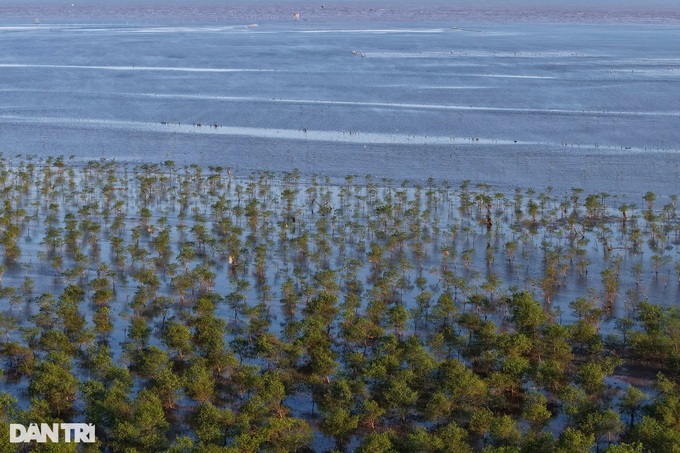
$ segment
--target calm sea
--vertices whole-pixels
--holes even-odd
[[[648,189],[666,195],[680,192],[680,31],[677,11],[556,11],[434,8],[427,10],[378,4],[374,7],[305,2],[300,10],[280,6],[184,7],[170,3],[168,7],[39,5],[0,7],[0,150],[6,155],[75,155],[78,159],[107,158],[145,162],[171,159],[181,163],[228,166],[242,174],[257,170],[300,170],[339,178],[354,174],[419,182],[431,177],[456,184],[465,179],[492,184],[505,191],[517,186],[568,190],[574,186],[620,194],[635,200]]]

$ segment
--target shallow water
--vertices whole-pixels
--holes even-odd
[[[80,159],[107,157],[136,161],[171,159],[184,163],[229,165],[243,174],[253,170],[290,170],[296,167],[307,173],[319,172],[339,179],[351,173],[423,182],[429,177],[456,183],[466,179],[490,183],[507,192],[516,186],[569,190],[573,186],[620,194],[637,203],[648,189],[665,196],[679,191],[680,164],[677,98],[680,94],[680,62],[674,44],[680,31],[670,25],[609,24],[605,25],[500,23],[500,12],[495,22],[466,23],[411,21],[368,22],[270,20],[251,27],[222,18],[218,23],[175,24],[169,19],[146,19],[147,24],[68,24],[8,25],[0,28],[4,45],[0,55],[0,134],[5,154],[74,154]]]

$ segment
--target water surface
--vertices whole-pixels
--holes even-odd
[[[294,21],[285,7],[273,5],[277,18],[266,16],[262,6],[235,5],[232,9],[168,6],[129,20],[122,13],[134,15],[135,6],[68,8],[42,4],[13,10],[15,22],[0,27],[0,134],[3,153],[74,154],[80,159],[107,157],[136,161],[176,160],[181,163],[230,166],[237,171],[301,169],[305,173],[319,172],[337,178],[357,174],[421,182],[429,177],[456,182],[466,179],[490,183],[507,192],[516,186],[543,188],[551,186],[562,192],[579,185],[589,191],[623,194],[636,202],[649,189],[665,196],[677,192],[680,175],[679,146],[680,57],[674,45],[680,38],[673,14],[657,14],[656,24],[642,24],[647,13],[618,9],[608,14],[591,10],[582,20],[610,23],[544,23],[571,17],[540,9],[544,17],[508,15],[494,8],[457,16],[449,9],[431,9],[411,17],[385,4],[370,11],[358,6],[321,8],[303,3],[302,20]],[[53,11],[54,22],[20,23],[21,13]],[[254,23],[234,13],[239,8],[264,20]],[[624,10],[630,20],[610,20]]]

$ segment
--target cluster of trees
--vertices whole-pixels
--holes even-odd
[[[29,157],[14,166],[0,160],[0,185],[4,206],[0,213],[0,234],[6,258],[0,303],[1,424],[85,421],[96,424],[97,444],[80,446],[80,451],[225,451],[500,452],[651,452],[680,450],[680,310],[664,300],[646,301],[645,294],[678,294],[671,278],[680,268],[671,254],[680,236],[674,196],[659,210],[655,194],[646,194],[644,211],[623,203],[618,209],[607,206],[608,194],[584,195],[578,188],[563,196],[517,190],[513,198],[467,182],[454,190],[447,183],[396,187],[392,181],[348,176],[342,185],[314,175],[304,182],[299,172],[235,179],[226,167],[175,166],[174,162],[133,167],[102,160],[81,166],[58,157],[39,162]],[[16,446],[9,443],[8,430],[0,430],[0,451],[78,451],[74,444]]]

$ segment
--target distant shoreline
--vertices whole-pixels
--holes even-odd
[[[12,6],[0,6],[0,23],[49,23],[53,24],[78,22],[83,23],[161,23],[210,24],[266,22],[299,22],[301,26],[305,24],[316,25],[345,21],[360,22],[404,22],[408,23],[443,22],[454,24],[469,23],[546,23],[596,24],[600,23],[621,24],[680,24],[680,7],[638,7],[632,8],[544,7],[528,6],[515,8],[496,6],[467,7],[394,5],[380,4],[372,6],[368,4],[337,3],[326,5],[319,1],[298,3],[286,5],[252,5],[234,4],[217,6],[208,4],[191,6],[177,4],[151,5],[83,5],[79,3],[52,5],[48,4]],[[294,13],[299,13],[299,18],[295,19]]]

